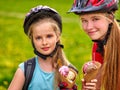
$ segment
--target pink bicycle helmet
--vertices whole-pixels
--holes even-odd
[[[94,12],[109,12],[114,11],[118,9],[118,0],[74,0],[73,6],[72,7],[69,12],[73,12],[77,14],[80,14]]]
[[[25,34],[27,34],[30,26],[31,24],[39,20],[41,20],[45,18],[51,18],[57,22],[59,29],[60,27],[60,32],[62,32],[62,22],[61,17],[58,12],[54,9],[47,6],[44,6],[40,5],[38,6],[37,6],[31,9],[29,13],[26,15],[23,26]]]

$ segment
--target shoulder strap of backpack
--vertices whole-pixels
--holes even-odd
[[[23,90],[27,90],[28,86],[31,81],[33,74],[36,62],[35,64],[35,58],[36,57],[32,58],[24,62],[24,68],[25,82],[23,88]]]

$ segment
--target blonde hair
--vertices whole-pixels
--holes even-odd
[[[53,90],[57,90],[58,85],[61,81],[59,70],[60,66],[59,68],[58,60],[61,60],[61,64],[63,65],[67,65],[68,66],[70,64],[65,55],[62,49],[60,48],[62,47],[58,47],[57,51],[53,58],[53,67],[55,67],[55,84],[54,82],[55,89]],[[58,43],[60,43],[59,41]]]
[[[103,73],[102,71],[102,78],[101,82],[102,90],[117,90],[118,83],[117,79],[118,81],[120,78],[118,78],[118,76],[120,65],[119,66],[120,62],[120,28],[118,23],[114,18],[112,27],[111,32],[106,45],[105,44],[104,61],[102,69]]]

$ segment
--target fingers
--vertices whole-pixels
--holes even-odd
[[[86,83],[86,84],[85,88],[84,86],[85,90],[87,89],[88,90],[96,90],[96,83]]]
[[[97,79],[93,79],[93,80],[90,81],[92,82],[86,82],[86,84],[84,80],[82,80],[82,87],[83,89],[81,90],[96,90],[96,87]]]
[[[93,79],[92,78],[91,83],[97,83],[97,79]]]

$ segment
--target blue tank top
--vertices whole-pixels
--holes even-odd
[[[35,60],[36,60],[36,64],[32,79],[28,87],[28,90],[54,90],[54,72],[51,72],[49,73],[42,70],[38,62],[38,57],[36,57]],[[24,63],[20,63],[22,64],[19,64],[19,66],[23,71],[24,73]]]

